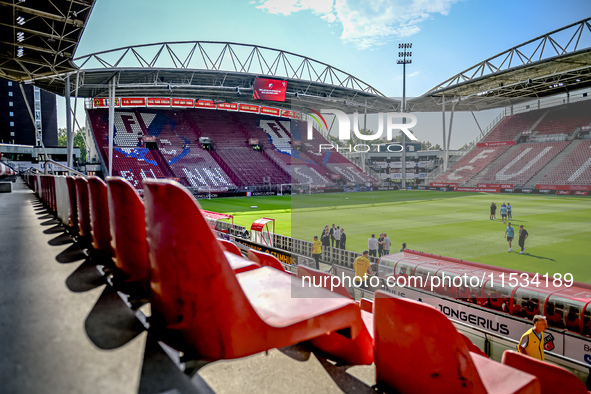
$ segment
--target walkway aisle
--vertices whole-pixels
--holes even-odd
[[[87,317],[104,290],[104,285],[89,289],[80,286],[76,275],[72,275],[84,261],[84,256],[79,253],[73,256],[67,253],[73,245],[68,237],[41,205],[31,190],[19,179],[13,188],[13,193],[0,193],[0,392],[13,394],[22,393],[134,393],[138,392],[146,334],[142,333],[126,344],[114,350],[102,350],[90,340],[89,333],[93,330],[85,327]]]

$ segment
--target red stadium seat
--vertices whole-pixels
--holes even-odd
[[[155,327],[164,327],[177,346],[201,359],[208,360],[238,358],[276,347],[282,347],[338,330],[345,330],[350,338],[356,338],[364,327],[357,307],[354,302],[345,298],[328,298],[325,289],[305,289],[304,298],[294,296],[293,291],[299,291],[298,279],[269,267],[264,267],[234,275],[223,251],[202,215],[198,204],[191,194],[177,183],[171,181],[146,179],[144,183],[147,237],[151,270],[151,295],[152,317]]]
[[[587,394],[588,392],[582,381],[578,379],[575,375],[564,369],[547,362],[541,361],[519,353],[507,350],[503,354],[502,363],[530,374],[536,376],[540,382],[542,394],[568,393],[569,394]]]
[[[361,300],[365,303],[359,303],[362,319],[364,323],[364,328],[358,337],[353,340],[347,338],[337,333],[331,333],[321,337],[316,338],[310,341],[311,345],[315,348],[319,350],[328,357],[336,360],[342,363],[353,365],[367,365],[372,363],[374,359],[373,350],[373,316],[371,306],[369,310],[364,310],[362,306],[372,301],[366,300]],[[332,283],[332,278],[336,278],[334,275],[301,265],[299,265],[297,271],[297,278],[310,277],[314,286],[321,286],[334,293],[333,297],[342,296],[353,299],[345,286],[341,283]],[[338,286],[332,286],[338,284]]]
[[[90,237],[90,219],[89,206],[88,183],[86,179],[87,178],[77,177],[75,179],[76,184],[77,202],[78,217],[79,233],[79,237],[86,238]]]
[[[234,272],[236,274],[247,271],[259,268],[262,266],[258,263],[245,259],[241,256],[239,257],[233,253],[228,251],[224,251],[224,254],[230,266]]]
[[[92,246],[97,250],[106,253],[108,256],[112,254],[109,216],[108,197],[108,192],[106,183],[98,177],[93,176],[88,178],[89,195],[90,203],[90,219],[92,239]]]
[[[218,239],[222,246],[226,251],[234,254],[238,256],[243,257],[241,252],[237,245],[236,246],[233,242],[223,239]]]
[[[78,215],[77,200],[76,183],[75,178],[71,176],[67,176],[66,179],[68,189],[69,201],[70,206],[69,209],[69,220],[67,225],[71,230],[73,234],[78,234]]]
[[[475,353],[487,358],[489,358],[488,355],[475,345],[474,344],[466,335],[460,332],[458,332],[458,333],[463,340],[466,345],[466,346],[471,353]]]
[[[469,351],[464,340],[449,320],[440,312],[432,306],[419,302],[395,297],[379,290],[376,294],[374,312],[376,377],[378,385],[393,389],[401,393],[540,393],[539,381],[533,376],[513,369]]]
[[[307,277],[311,278],[313,282],[335,293],[345,297],[353,299],[348,290],[344,287],[342,283],[338,282],[333,282],[332,279],[338,280],[341,279],[331,274],[314,269],[300,264],[297,268],[297,278]],[[333,285],[338,284],[338,287]]]
[[[274,256],[270,254],[250,249],[249,248],[248,255],[249,259],[258,263],[262,266],[268,266],[276,269],[280,271],[284,272],[285,270],[283,266],[279,260]]]
[[[149,287],[149,266],[147,252],[146,234],[144,214],[144,205],[136,191],[130,183],[122,178],[114,177],[107,177],[110,225],[111,243],[113,251],[113,261],[120,275],[125,281],[143,284],[143,291],[147,292]]]
[[[359,303],[360,309],[369,313],[373,314],[374,303],[373,300],[372,300],[365,298],[361,298]]]

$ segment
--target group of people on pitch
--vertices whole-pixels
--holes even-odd
[[[512,219],[512,208],[509,202],[506,204],[503,202],[500,208],[501,217],[504,224],[507,219]],[[496,220],[496,214],[497,206],[495,202],[492,202],[490,208],[490,220]]]

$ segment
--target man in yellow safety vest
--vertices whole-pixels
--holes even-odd
[[[533,319],[533,327],[526,331],[522,336],[517,347],[518,352],[540,360],[544,361],[544,331],[546,331],[548,324],[545,316],[541,315],[535,315]]]

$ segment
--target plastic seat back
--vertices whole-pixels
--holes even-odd
[[[235,275],[226,257],[242,259],[223,250],[201,213],[199,205],[192,195],[178,183],[166,180],[146,179],[144,185],[146,216],[146,228],[151,274],[151,300],[153,321],[157,327],[162,323],[173,333],[168,338],[182,339],[187,347],[203,359],[210,360],[242,357],[273,348],[286,346],[342,330],[354,340],[359,337],[363,329],[361,314],[354,302],[343,297],[333,298],[326,290],[317,288],[303,289],[298,279],[270,267],[251,269]],[[173,344],[182,348],[182,343]]]
[[[584,383],[580,380],[572,373],[558,366],[515,352],[506,350],[503,354],[502,363],[530,374],[536,376],[540,382],[542,394],[566,393],[573,394],[587,394],[588,392]]]
[[[108,197],[107,184],[98,177],[93,176],[88,178],[88,182],[90,209],[90,219],[92,240],[92,244],[94,248],[110,255],[112,255],[109,216]]]
[[[76,185],[77,201],[78,219],[79,235],[82,237],[90,237],[90,219],[88,187],[88,183],[86,178],[80,177],[75,178]]]
[[[144,185],[146,231],[149,255],[152,315],[170,328],[182,330],[190,329],[194,337],[201,338],[201,342],[193,344],[199,354],[224,354],[224,348],[234,341],[232,327],[237,325],[251,326],[254,322],[248,319],[256,314],[242,291],[234,273],[227,261],[222,247],[210,229],[208,224],[200,212],[198,203],[188,191],[175,182],[169,181],[146,179]]]
[[[56,198],[56,186],[55,184],[56,176],[52,175],[50,175],[48,179],[49,181],[49,204],[51,208],[53,211],[57,211]]]
[[[249,249],[248,254],[248,258],[252,261],[258,262],[262,266],[268,266],[276,269],[280,271],[285,272],[284,268],[280,261],[274,256],[270,254],[252,249]]]
[[[149,268],[147,252],[146,234],[144,214],[144,205],[133,186],[123,178],[115,177],[107,177],[108,201],[111,243],[113,254],[113,262],[124,278],[129,281],[144,283],[147,289],[149,281]]]
[[[365,298],[361,298],[359,304],[360,309],[366,312],[374,314],[373,313],[374,304],[373,300],[372,300]]]
[[[309,279],[312,284],[323,287],[335,293],[348,298],[353,299],[349,292],[341,282],[342,278],[306,266],[300,265],[297,268],[297,276],[305,281],[306,284]]]
[[[69,197],[67,183],[65,176],[56,176],[56,190],[57,212],[58,217],[65,226],[69,226]]]
[[[68,226],[72,229],[75,234],[78,230],[78,216],[77,199],[76,182],[74,177],[70,176],[66,176],[66,180],[67,184],[69,199],[69,215]]]
[[[414,301],[394,297],[378,290],[374,301],[375,357],[377,384],[392,388],[401,393],[487,393],[464,342],[450,321],[440,312],[430,305]]]
[[[226,251],[234,254],[238,256],[243,257],[243,256],[240,250],[237,245],[236,246],[233,242],[223,239],[219,239],[218,237],[218,241]]]

